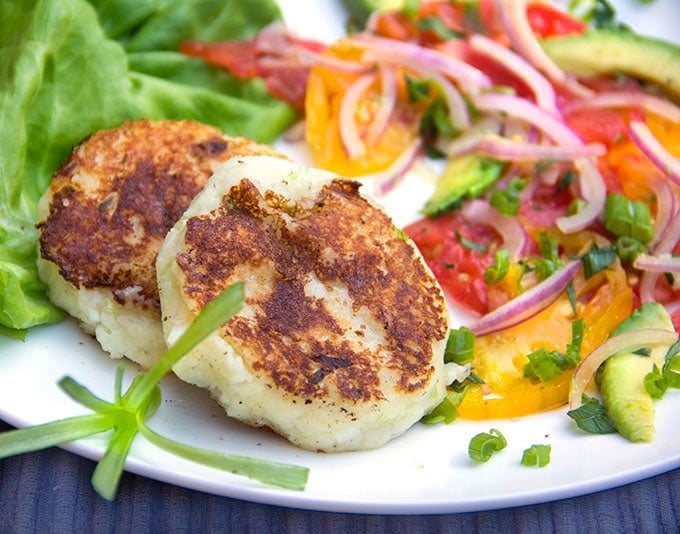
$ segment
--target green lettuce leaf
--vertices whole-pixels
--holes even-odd
[[[217,126],[229,135],[244,135],[265,143],[273,140],[296,119],[293,109],[269,96],[260,80],[244,83],[219,70],[175,52],[182,39],[217,40],[243,38],[253,35],[264,25],[281,17],[274,0],[189,0],[181,2],[165,0],[0,0],[0,187],[0,332],[14,329],[18,333],[33,326],[60,320],[64,314],[51,305],[36,272],[37,240],[35,221],[36,206],[53,173],[75,145],[96,130],[117,126],[126,119],[188,118]]]

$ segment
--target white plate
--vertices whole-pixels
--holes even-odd
[[[126,466],[128,471],[170,483],[220,495],[257,502],[325,511],[395,514],[461,512],[494,509],[550,501],[589,493],[646,478],[679,467],[680,457],[675,426],[680,405],[680,391],[671,391],[657,406],[657,437],[653,443],[633,445],[617,435],[592,436],[577,431],[563,409],[513,420],[478,422],[459,421],[447,426],[416,425],[403,436],[375,451],[335,454],[315,454],[297,449],[268,432],[249,428],[227,419],[222,410],[202,392],[168,376],[163,382],[164,403],[150,424],[163,434],[200,447],[308,466],[311,470],[307,490],[298,492],[269,487],[248,479],[195,465],[155,449],[140,437],[135,442]],[[56,382],[67,373],[99,395],[111,399],[116,364],[70,321],[31,330],[24,343],[0,336],[0,418],[21,427],[88,412],[61,392]],[[327,0],[311,2],[281,1],[288,23],[303,35],[329,41],[343,34],[344,26],[338,1]],[[633,0],[616,3],[621,15],[639,30],[671,38],[680,10],[674,0],[659,0],[645,8]],[[485,464],[475,466],[467,455],[468,442],[474,434],[494,428],[501,430],[509,445]],[[423,193],[414,183],[406,184],[385,201],[388,209],[397,215],[396,221],[403,225],[419,207]],[[533,444],[551,444],[552,461],[546,468],[530,468],[519,465],[523,450]],[[89,458],[98,458],[104,450],[106,435],[71,444],[64,448]],[[304,147],[283,147],[297,158],[307,163]],[[129,364],[126,377],[128,383],[138,370]]]

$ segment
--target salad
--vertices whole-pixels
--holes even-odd
[[[680,284],[680,220],[678,216],[680,111],[674,101],[680,94],[677,60],[680,52],[674,45],[643,37],[620,25],[607,2],[595,2],[592,10],[575,14],[547,2],[504,1],[456,2],[406,2],[402,9],[372,12],[361,29],[327,46],[299,39],[280,25],[270,26],[249,41],[222,43],[185,42],[180,50],[244,76],[263,77],[275,95],[282,73],[293,72],[301,85],[290,103],[301,109],[299,95],[304,92],[304,137],[318,166],[373,182],[379,195],[389,192],[426,157],[439,167],[431,196],[421,208],[422,218],[406,227],[404,232],[415,241],[452,303],[472,315],[469,326],[451,331],[449,358],[470,370],[465,380],[453,384],[448,400],[431,420],[510,418],[555,408],[569,402],[570,414],[578,421],[597,419],[597,425],[582,424],[593,432],[617,430],[633,440],[652,440],[653,432],[630,434],[626,422],[612,425],[623,395],[647,406],[670,384],[677,385],[677,336],[680,314],[676,306]],[[618,369],[621,356],[609,357],[627,349],[643,361],[644,371],[616,373],[597,373],[605,409],[583,394],[601,366]],[[613,337],[654,304],[667,316],[660,322],[633,321],[638,337],[649,334],[645,346],[620,345]],[[635,396],[627,386],[610,387],[610,382],[624,382],[636,374]],[[649,358],[650,347],[664,347],[661,357]],[[638,423],[644,426],[652,416],[648,413]]]
[[[81,137],[126,118],[188,116],[269,142],[301,116],[305,119],[285,134],[288,140],[304,140],[319,165],[374,185],[377,197],[399,190],[400,182],[416,175],[430,199],[419,207],[423,217],[403,230],[419,247],[455,308],[468,315],[467,326],[451,330],[446,360],[460,369],[446,399],[424,422],[515,417],[568,405],[579,425],[593,432],[618,431],[635,442],[653,439],[654,400],[678,384],[678,212],[680,112],[678,108],[678,47],[621,28],[605,1],[595,1],[593,10],[570,13],[544,1],[406,2],[400,10],[373,13],[349,36],[329,45],[292,34],[282,25],[275,2],[267,2],[266,12],[237,6],[247,25],[239,29],[190,2],[178,9],[149,2],[120,2],[118,12],[105,3],[68,0],[22,4],[0,1],[11,13],[3,36],[0,69],[24,91],[2,87],[0,132],[14,132],[17,124],[26,126],[0,152],[0,176],[5,185],[0,236],[0,332],[21,338],[31,326],[61,320],[61,314],[50,305],[35,274],[32,220],[36,203],[52,169]],[[111,499],[127,452],[137,432],[171,453],[287,487],[302,489],[308,472],[295,466],[265,466],[265,477],[255,461],[189,449],[151,432],[145,422],[161,401],[156,383],[180,354],[177,348],[151,376],[123,393],[121,370],[116,378],[116,402],[106,404],[77,383],[65,379],[61,387],[74,399],[98,412],[49,436],[29,429],[46,446],[116,427],[124,437],[107,456],[100,480],[114,480],[97,489]],[[28,42],[43,43],[61,76],[54,102],[36,81],[46,67],[25,50]],[[86,87],[82,117],[57,112],[79,86]],[[73,50],[96,50],[106,69],[93,69],[87,59],[73,62]],[[584,393],[595,378],[604,407]],[[161,28],[184,20],[168,43]],[[242,40],[215,44],[222,34]],[[593,53],[625,48],[626,54]],[[205,67],[218,64],[232,74]],[[616,416],[635,411],[633,420]],[[49,131],[42,123],[52,112]],[[82,84],[96,72],[96,83]],[[36,17],[45,25],[25,24]],[[225,114],[209,113],[217,105]]]

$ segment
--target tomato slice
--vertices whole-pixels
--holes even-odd
[[[485,314],[489,309],[487,286],[483,279],[485,268],[492,264],[494,252],[498,248],[499,237],[490,227],[468,224],[457,211],[432,219],[423,219],[407,226],[404,230],[414,241],[448,297],[455,302],[479,314]]]
[[[497,333],[477,338],[472,362],[473,372],[483,380],[485,384],[471,386],[458,409],[461,417],[468,419],[485,419],[518,417],[559,407],[567,402],[572,371],[567,371],[550,382],[533,382],[523,376],[523,367],[528,361],[526,355],[540,348],[563,352],[571,337],[571,322],[578,318],[584,319],[584,327],[581,356],[585,356],[606,339],[611,331],[631,313],[633,308],[633,293],[627,282],[626,273],[618,262],[614,267],[602,273],[597,280],[576,282],[579,299],[576,316],[566,295],[532,318],[516,326]]]
[[[408,103],[404,87],[398,87],[398,101],[386,127],[380,136],[371,145],[366,136],[367,149],[363,156],[350,159],[343,145],[339,125],[339,117],[343,99],[348,89],[358,78],[357,74],[338,71],[321,65],[315,65],[309,75],[305,105],[306,126],[305,137],[317,165],[345,176],[359,176],[381,172],[390,166],[417,138],[419,125],[418,111]],[[366,135],[377,111],[381,91],[377,80],[368,90],[356,108],[354,116],[359,132]],[[325,53],[344,59],[357,59],[362,49],[346,40],[342,40],[328,47]]]
[[[551,5],[541,2],[531,2],[527,8],[527,15],[531,28],[536,35],[542,38],[572,34],[577,33],[583,33],[587,28],[587,24],[565,12]]]

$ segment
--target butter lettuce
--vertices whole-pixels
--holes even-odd
[[[117,126],[126,119],[189,118],[217,126],[227,134],[247,136],[262,142],[272,141],[296,119],[293,109],[268,95],[261,81],[244,83],[219,70],[175,52],[186,37],[204,41],[249,38],[263,26],[281,16],[276,3],[270,0],[91,0],[0,0],[0,180],[0,332],[20,336],[29,327],[59,320],[63,314],[50,304],[36,271],[37,237],[35,218],[37,202],[50,181],[52,174],[74,145],[96,130]]]

